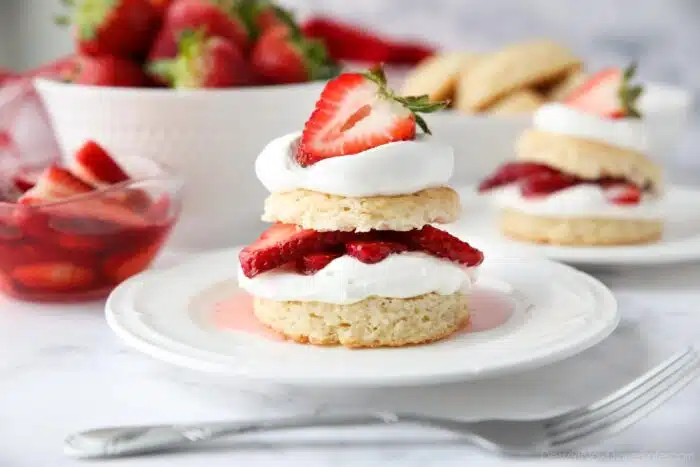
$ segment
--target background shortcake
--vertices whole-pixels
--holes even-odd
[[[463,241],[429,224],[451,222],[460,215],[459,195],[447,185],[453,171],[454,159],[451,148],[433,140],[419,113],[439,110],[444,104],[429,102],[428,96],[398,97],[388,87],[381,67],[365,73],[344,73],[328,83],[303,131],[272,140],[256,160],[256,175],[271,193],[265,203],[264,220],[276,223],[240,253],[239,285],[254,296],[254,313],[263,324],[298,342],[317,344],[340,344],[350,347],[400,346],[430,342],[447,337],[466,324],[468,317],[466,291],[475,279],[475,270],[483,260],[483,254]]]
[[[643,90],[641,86],[631,84],[636,67],[632,66],[625,70],[611,68],[600,71],[574,91],[563,104],[545,104],[534,114],[533,127],[522,133],[516,144],[516,161],[504,165],[479,185],[480,192],[490,192],[501,209],[500,228],[506,236],[527,241],[563,245],[616,245],[654,242],[661,237],[663,228],[661,203],[662,193],[661,169],[647,157],[647,133],[636,103]]]

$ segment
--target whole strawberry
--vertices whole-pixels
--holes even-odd
[[[338,66],[328,58],[324,44],[320,41],[308,39],[303,36],[295,25],[285,24],[272,27],[262,33],[252,52],[251,61],[254,70],[261,80],[269,84],[275,84],[298,83],[313,80],[327,79],[337,74]]]
[[[162,26],[149,52],[149,60],[152,61],[163,58],[172,58],[178,51],[177,43],[181,34],[187,31],[203,31],[206,36],[218,36],[230,42],[244,52],[249,48],[249,37],[247,28],[237,14],[234,8],[226,0],[175,0],[168,9]]]
[[[68,80],[77,84],[101,86],[130,87],[142,87],[151,85],[150,80],[138,64],[130,60],[111,56],[98,56],[100,57],[82,55],[76,58],[73,70],[68,73]]]
[[[166,59],[153,62],[148,66],[151,73],[174,88],[217,88],[239,86],[249,84],[251,79],[248,65],[239,48],[224,38],[207,36],[203,31],[187,31],[181,35],[178,45],[179,51],[177,56],[173,59]]]
[[[78,0],[73,6],[71,21],[74,27],[75,40],[79,53],[86,55],[111,55],[123,58],[140,58],[145,57],[158,30],[160,19],[160,15],[149,0]]]

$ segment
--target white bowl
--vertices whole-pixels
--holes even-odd
[[[141,156],[153,159],[179,172],[184,177],[185,187],[181,219],[174,231],[170,245],[178,249],[197,250],[234,245],[250,241],[255,230],[262,226],[259,220],[266,192],[254,175],[254,159],[268,141],[282,134],[300,129],[312,111],[323,87],[323,82],[294,85],[212,90],[176,91],[165,89],[114,88],[76,85],[45,79],[36,79],[36,87],[45,105],[63,155],[67,160],[88,138],[99,142],[121,162],[132,156]]]
[[[427,122],[436,138],[444,139],[454,147],[456,159],[455,174],[453,180],[455,184],[474,183],[503,163],[513,159],[515,141],[520,133],[531,126],[532,115],[512,116],[502,116],[483,114],[468,115],[454,111],[447,111],[437,114],[432,114],[426,117]],[[649,156],[659,164],[663,164],[671,158],[689,125],[692,109],[693,95],[688,91],[678,87],[655,83],[645,84],[645,92],[640,99],[639,107],[649,134],[650,148]]]

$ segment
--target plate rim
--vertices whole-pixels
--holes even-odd
[[[132,277],[118,286],[110,295],[105,303],[105,315],[108,326],[125,344],[149,357],[181,368],[233,378],[238,378],[259,382],[298,387],[337,388],[365,388],[419,386],[428,386],[449,383],[456,383],[495,377],[531,370],[570,358],[596,345],[608,337],[618,327],[621,317],[616,298],[610,289],[596,278],[571,266],[552,260],[541,258],[521,258],[529,263],[536,262],[547,268],[559,268],[577,280],[585,282],[594,289],[594,294],[610,314],[610,318],[598,332],[590,335],[573,345],[551,351],[544,355],[539,355],[524,362],[502,364],[485,370],[465,370],[425,375],[402,375],[386,377],[380,374],[351,380],[340,378],[310,378],[306,375],[295,377],[274,378],[269,375],[247,371],[248,365],[238,366],[214,362],[184,354],[164,344],[151,342],[132,330],[118,316],[124,312],[115,312],[111,305],[122,295],[126,295],[143,286],[143,279],[163,271],[190,267],[192,265],[223,254],[233,254],[242,248],[238,246],[221,250],[199,254],[167,268],[145,271]],[[518,257],[507,256],[508,260],[518,259]],[[131,309],[125,313],[133,313],[136,311]]]

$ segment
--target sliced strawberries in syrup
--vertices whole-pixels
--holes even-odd
[[[530,197],[545,196],[550,194],[570,187],[582,183],[582,181],[576,177],[561,173],[553,172],[551,173],[541,173],[528,177],[520,182],[520,188],[521,194],[525,197]]]
[[[383,260],[393,253],[400,253],[408,250],[408,246],[402,243],[387,241],[359,240],[345,243],[346,253],[364,263],[369,264],[374,264]]]

